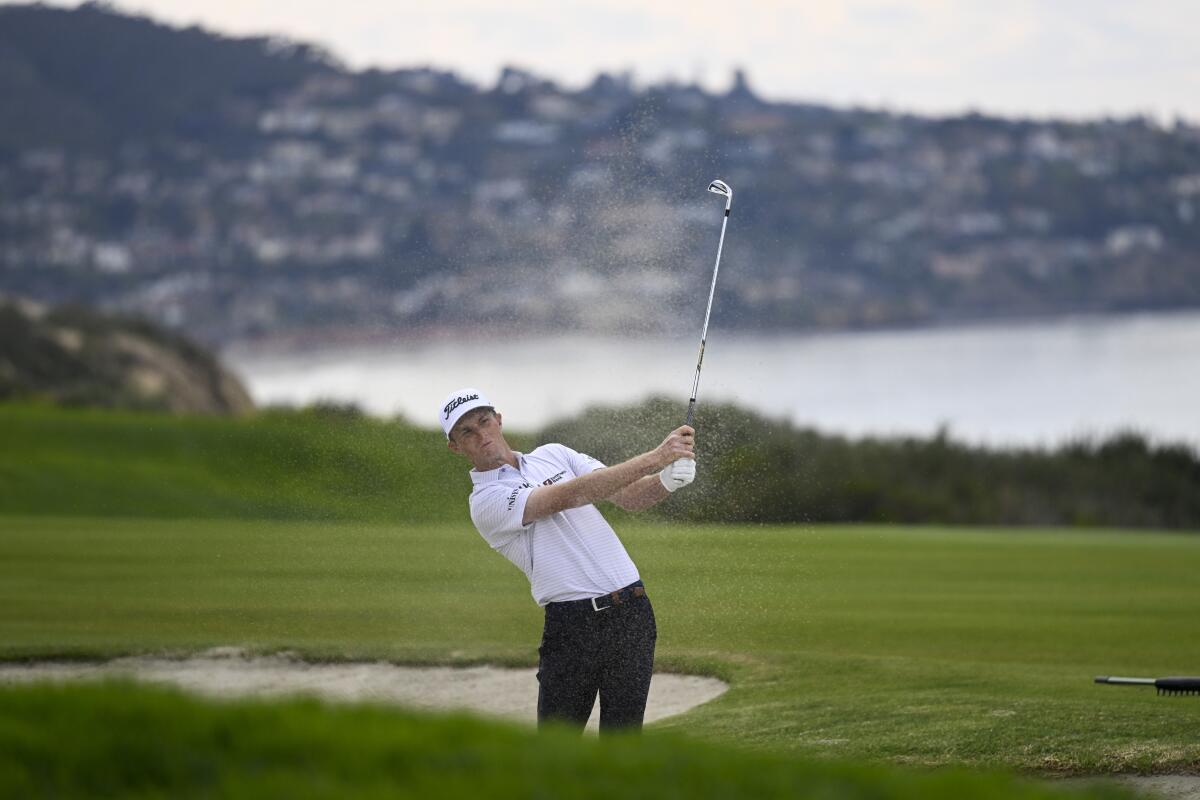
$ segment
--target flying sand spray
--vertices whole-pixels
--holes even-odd
[[[695,375],[685,423],[689,426],[693,425],[694,414],[709,322],[712,308],[727,222],[730,215],[733,193],[728,184],[718,178],[709,184],[708,191],[726,197],[726,202],[718,247],[703,326]],[[1148,685],[1156,687],[1158,695],[1175,695],[1200,694],[1200,677],[1173,677],[1156,679],[1101,676],[1094,678],[1095,683],[1122,685]]]
[[[718,179],[711,182],[708,187],[708,191],[726,197],[726,202],[717,253],[703,326],[697,365],[686,417],[686,424],[690,427],[693,423],[694,413],[709,321],[711,313],[727,221],[730,215],[733,193],[731,188],[724,182]]]

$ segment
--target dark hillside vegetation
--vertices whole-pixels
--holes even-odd
[[[1123,433],[1101,440],[1076,442],[1053,450],[1023,449],[993,450],[957,443],[944,434],[931,438],[869,438],[853,440],[773,421],[731,405],[705,405],[697,413],[698,476],[694,490],[672,498],[657,508],[665,517],[678,520],[737,522],[862,522],[1098,526],[1200,529],[1200,457],[1187,446],[1153,444],[1137,433]],[[658,399],[634,407],[593,409],[540,432],[538,441],[563,441],[610,464],[657,444],[665,433],[681,423],[680,404]]]
[[[107,151],[130,139],[144,143],[171,137],[202,140],[209,146],[232,143],[252,129],[257,117],[251,110],[277,92],[295,86],[307,78],[328,70],[328,57],[315,47],[265,38],[228,38],[194,27],[178,30],[141,17],[117,14],[107,7],[89,2],[74,10],[34,6],[0,7],[0,106],[5,109],[6,124],[0,126],[0,150],[63,145],[90,151]]]

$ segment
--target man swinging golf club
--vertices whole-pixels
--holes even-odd
[[[473,488],[469,502],[472,521],[488,544],[524,572],[530,581],[533,599],[545,609],[545,625],[539,653],[538,725],[555,720],[583,729],[599,693],[601,733],[641,728],[653,667],[656,627],[652,606],[638,572],[618,537],[593,503],[606,499],[627,510],[647,509],[695,479],[694,430],[687,424],[671,432],[658,447],[612,467],[560,444],[545,444],[526,454],[514,452],[504,438],[501,415],[481,391],[468,387],[449,394],[438,415],[450,450],[468,458]]]
[[[600,697],[600,732],[641,728],[652,673],[656,631],[653,610],[638,572],[617,536],[593,504],[606,499],[629,511],[649,508],[695,478],[693,420],[709,322],[733,192],[725,181],[713,180],[707,190],[726,199],[686,424],[674,430],[654,449],[611,467],[561,444],[546,444],[527,454],[515,453],[504,440],[501,416],[479,390],[467,388],[449,394],[439,414],[451,450],[466,457],[472,464],[471,518],[484,539],[528,576],[535,601],[545,608],[545,624],[539,654],[538,722],[563,721],[583,730],[598,692]]]

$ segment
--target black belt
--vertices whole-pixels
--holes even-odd
[[[621,605],[637,598],[644,598],[647,593],[641,580],[615,591],[596,597],[573,601],[566,601],[550,603],[549,605],[557,607],[576,609],[590,608],[597,612]]]

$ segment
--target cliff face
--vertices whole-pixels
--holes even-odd
[[[72,307],[50,308],[25,300],[0,296],[0,399],[40,399],[68,405],[161,410],[180,413],[239,414],[253,410],[252,400],[240,381],[205,350],[186,339],[143,320],[102,315],[93,311]]]

